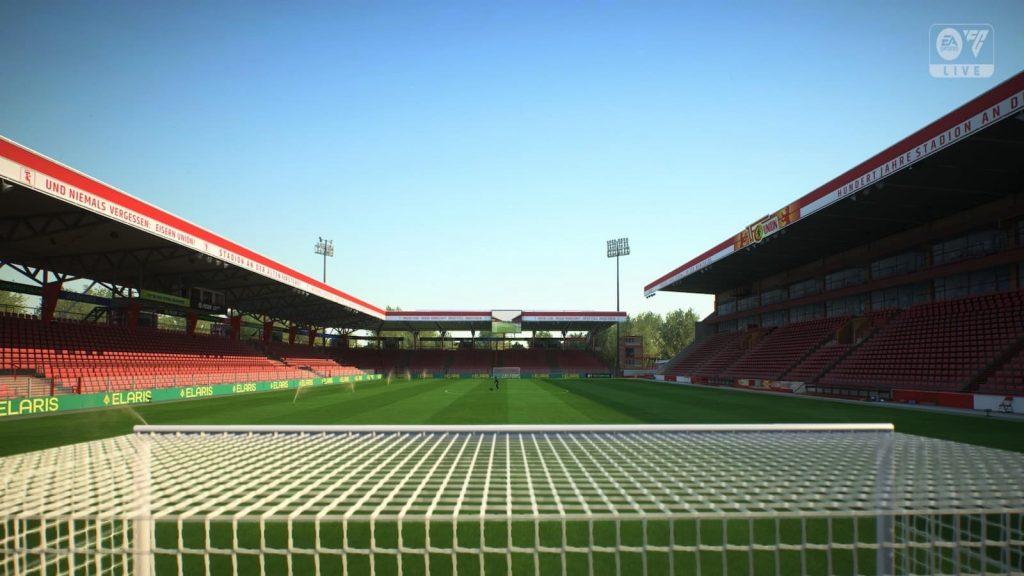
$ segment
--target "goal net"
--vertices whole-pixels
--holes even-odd
[[[521,374],[521,370],[520,367],[492,367],[492,376],[496,378],[508,379],[513,378],[520,378]]]
[[[889,425],[649,426],[417,426],[330,427],[138,426],[135,434],[0,459],[0,574],[420,574],[424,573],[735,574],[1019,574],[1024,566],[1024,455],[895,433]]]

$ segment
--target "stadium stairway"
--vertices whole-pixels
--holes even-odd
[[[695,340],[678,352],[655,373],[665,375],[675,375],[682,363],[694,353],[694,351],[700,348],[705,340]]]
[[[813,383],[821,375],[847,355],[854,345],[834,342],[827,342],[818,348],[812,351],[790,370],[782,376],[781,380],[794,382]]]
[[[757,379],[801,382],[838,394],[857,394],[859,390],[915,389],[935,391],[980,392],[1001,395],[1024,395],[1024,292],[1018,291],[919,304],[905,310],[884,310],[853,318],[825,319],[768,329],[754,329],[739,333],[713,334],[681,350],[662,370],[664,375],[706,378],[709,382],[730,384],[742,379]]]
[[[339,350],[335,348],[319,347],[313,347],[306,345],[294,345],[281,342],[271,342],[260,347],[269,358],[286,366],[297,368],[309,372],[309,376],[329,377],[359,374],[363,371],[352,365],[346,364],[339,358]]]
[[[700,341],[696,341],[681,351],[670,362],[670,367],[665,368],[664,375],[691,377],[700,369],[734,341],[743,337],[743,332],[711,334]]]
[[[739,333],[739,337],[731,339],[718,349],[716,353],[694,371],[695,375],[704,377],[715,381],[722,380],[724,371],[757,346],[770,331],[762,328],[754,328]]]
[[[0,374],[0,398],[9,398],[23,396],[44,396],[54,394],[68,394],[75,391],[58,384],[36,372],[20,371],[23,373]]]
[[[1024,395],[1024,335],[1014,345],[1009,348],[993,362],[984,368],[971,382],[971,391],[988,394],[1007,395]]]
[[[838,329],[849,321],[849,316],[826,319],[820,319],[794,323],[767,330],[764,336],[737,360],[721,373],[721,377],[732,380],[739,379],[752,379],[779,380],[810,354],[828,341],[832,339]]]
[[[900,310],[890,309],[867,314],[863,317],[853,318],[835,332],[834,337],[809,353],[782,377],[782,381],[802,382],[806,384],[814,384],[825,373],[840,362],[854,350],[873,336],[880,328],[899,315]]]

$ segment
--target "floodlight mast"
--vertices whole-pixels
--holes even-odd
[[[334,253],[333,240],[318,237],[318,241],[315,245],[315,253],[323,256],[323,272],[322,281],[326,284],[326,262],[328,257],[333,257]]]
[[[614,257],[616,262],[616,312],[620,312],[620,274],[619,257],[630,255],[629,239],[624,237],[607,241],[607,257],[610,258]],[[620,323],[616,320],[615,367],[615,371],[616,375],[620,375],[620,358],[621,354],[620,345]]]

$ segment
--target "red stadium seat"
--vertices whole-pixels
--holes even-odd
[[[984,370],[1024,338],[1024,295],[1017,293],[996,294],[951,301],[933,302],[912,307],[880,329],[819,379],[820,384],[837,387],[884,389],[900,388],[968,392],[974,380],[984,375]],[[984,384],[983,388],[1009,391],[1020,386],[1020,372],[1014,372],[1016,359],[1011,359]],[[1002,385],[1001,373],[1009,375],[1007,383]]]
[[[240,382],[244,381],[307,378],[314,375],[311,371],[272,360],[243,342],[212,336],[193,336],[148,328],[139,328],[133,332],[121,327],[74,322],[42,322],[34,318],[2,314],[0,318],[0,357],[6,373],[21,376],[5,382],[4,394],[11,396],[37,394],[38,386],[28,389],[32,378],[49,381],[54,392],[91,392]]]

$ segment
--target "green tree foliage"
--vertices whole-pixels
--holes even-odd
[[[666,314],[659,333],[663,353],[661,357],[665,359],[673,356],[693,342],[695,335],[695,326],[699,319],[696,313],[691,309],[684,310],[678,309]]]
[[[163,330],[183,332],[186,330],[186,318],[178,316],[174,316],[162,314],[158,316],[157,321],[158,328]]]
[[[19,313],[26,313],[24,309],[27,305],[27,299],[25,295],[19,293],[0,290],[0,311]]]
[[[536,348],[544,349],[557,347],[557,344],[551,341],[547,340],[536,341]],[[552,338],[552,333],[548,331],[538,331],[533,333],[533,337],[542,339],[545,338]]]
[[[645,355],[661,358],[663,355],[660,335],[664,320],[660,314],[648,311],[640,314],[634,317],[630,317],[627,326],[622,327],[622,336],[639,336],[643,338]]]
[[[582,332],[571,332],[565,335],[568,341],[565,347],[568,349],[585,349],[586,345],[586,333]]]
[[[81,320],[96,308],[100,306],[90,303],[59,299],[56,306],[55,315],[58,318],[65,318],[77,320]],[[112,297],[112,292],[108,289],[101,286],[93,286],[82,292],[89,295],[108,299]]]
[[[619,325],[621,337],[632,336],[642,336],[644,341],[645,355],[667,360],[693,341],[695,330],[695,325],[699,320],[698,314],[691,309],[680,309],[668,313],[664,317],[654,312],[644,312],[634,317],[632,316]],[[616,344],[615,326],[595,335],[595,346],[600,358],[611,366],[615,364]]]
[[[240,340],[244,341],[257,340],[262,340],[263,334],[262,326],[254,326],[244,322],[240,328]]]
[[[488,341],[476,341],[475,345],[477,349],[489,349],[492,345],[492,343]],[[476,333],[476,338],[489,338],[494,335],[489,331],[481,331]]]

